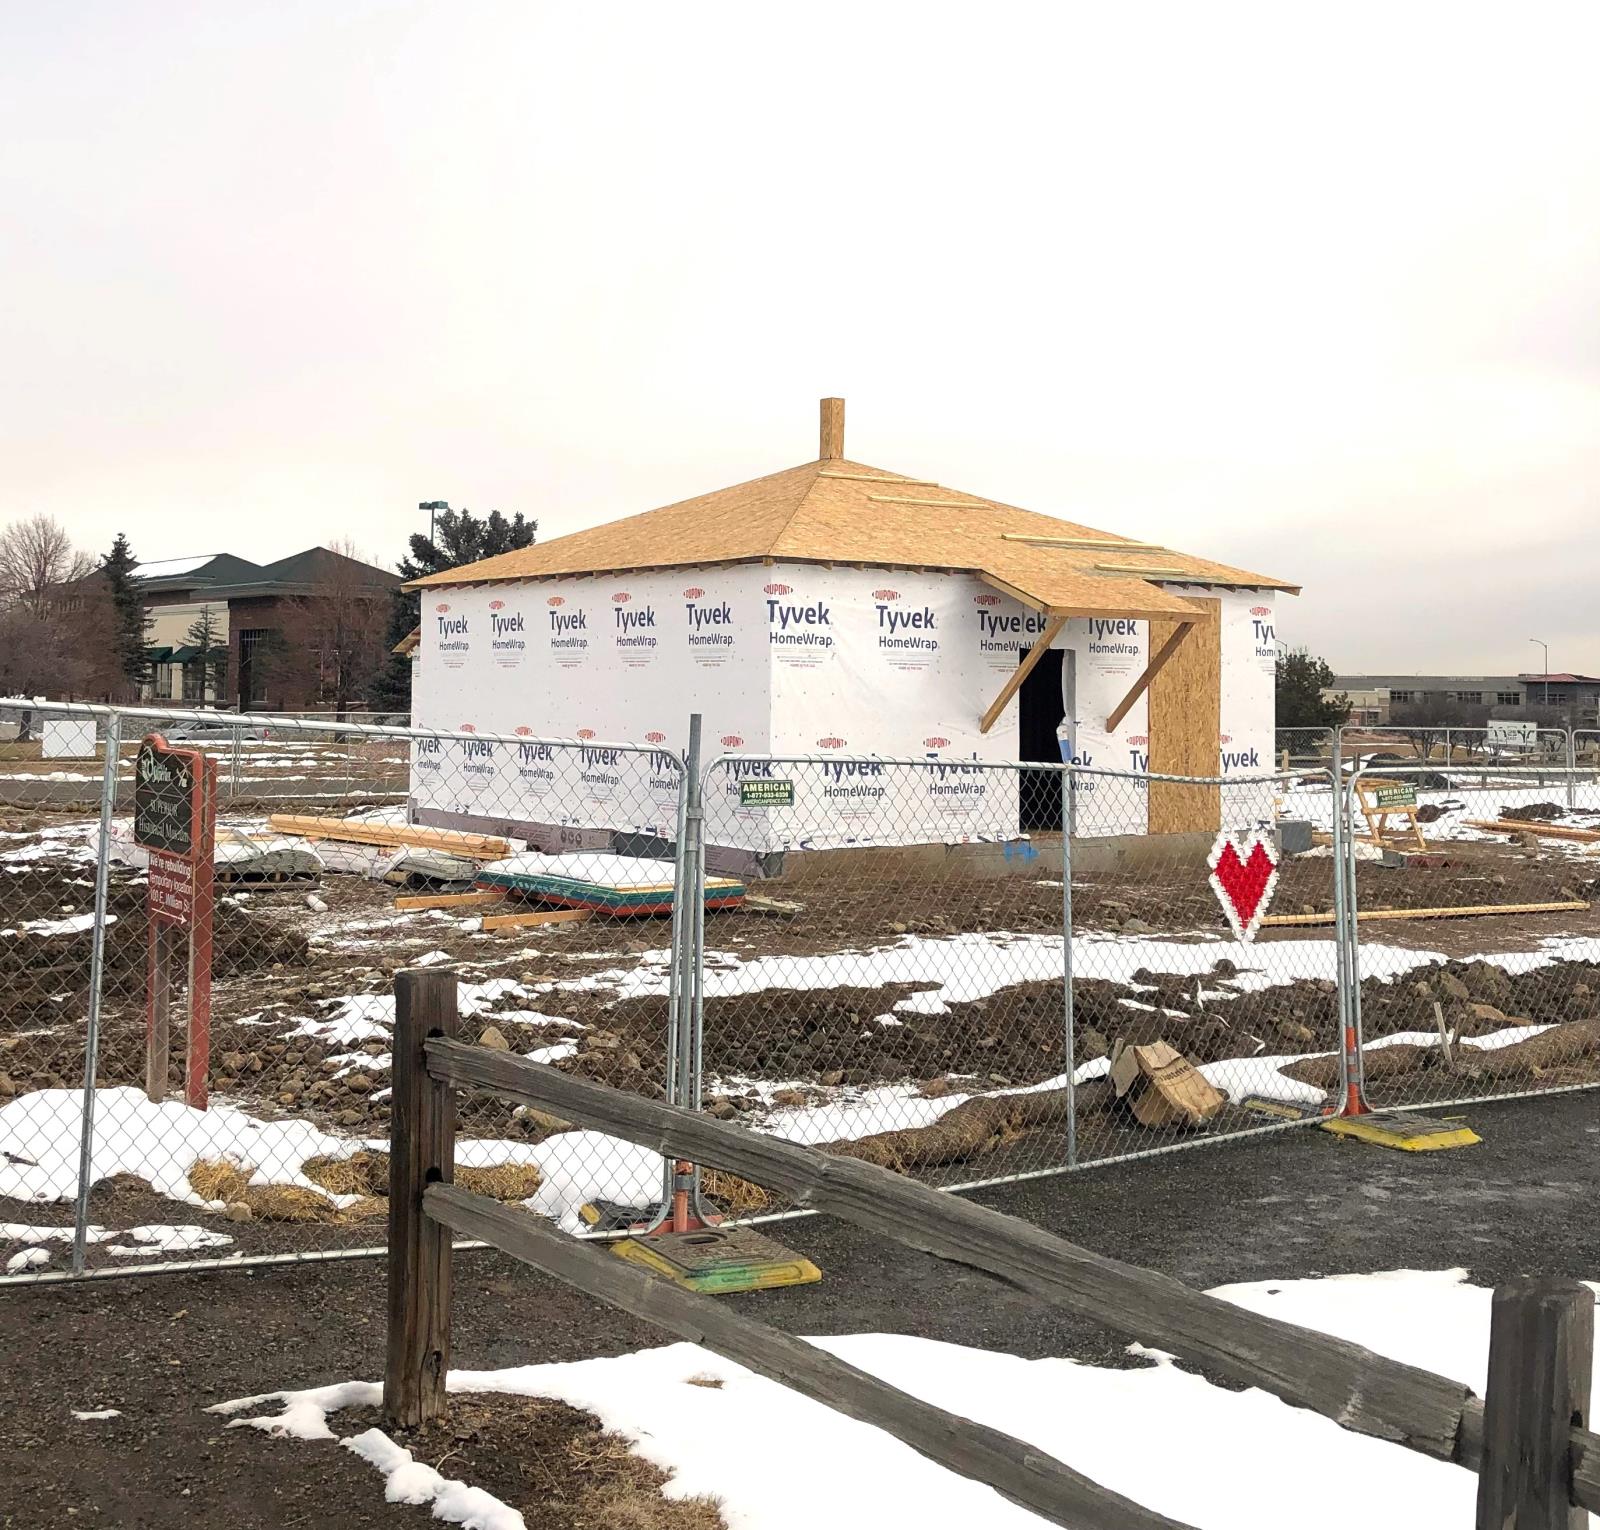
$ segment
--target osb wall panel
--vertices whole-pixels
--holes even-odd
[[[1211,776],[1219,774],[1219,754],[1221,679],[1220,600],[1193,597],[1192,603],[1204,610],[1204,615],[1152,682],[1149,691],[1149,770],[1155,774]],[[1220,827],[1220,788],[1152,783],[1149,789],[1149,831],[1153,833],[1214,832]],[[1176,628],[1174,621],[1152,621],[1149,650],[1156,653]]]

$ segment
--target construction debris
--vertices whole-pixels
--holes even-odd
[[[1214,1087],[1189,1061],[1163,1040],[1141,1045],[1118,1044],[1111,1056],[1110,1079],[1114,1096],[1125,1103],[1142,1126],[1155,1127],[1174,1125],[1198,1126],[1219,1112],[1226,1103],[1226,1096]]]

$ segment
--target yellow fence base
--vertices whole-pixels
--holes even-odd
[[[1334,1134],[1402,1151],[1432,1151],[1478,1144],[1482,1139],[1460,1120],[1438,1119],[1406,1112],[1385,1112],[1359,1116],[1333,1118],[1323,1124],[1323,1129]]]

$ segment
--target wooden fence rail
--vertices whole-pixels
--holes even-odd
[[[1322,1414],[1341,1425],[1480,1472],[1479,1530],[1570,1530],[1600,1506],[1600,1438],[1584,1427],[1588,1385],[1590,1292],[1569,1282],[1514,1323],[1497,1302],[1498,1390],[1490,1393],[1496,1427],[1486,1432],[1484,1405],[1464,1384],[1200,1293],[1169,1277],[1103,1256],[1023,1222],[859,1160],[826,1154],[590,1082],[516,1056],[455,1040],[454,974],[431,969],[399,973],[394,1058],[394,1143],[391,1157],[390,1328],[384,1404],[397,1423],[413,1423],[442,1409],[448,1357],[448,1228],[480,1238],[599,1297],[894,1434],[938,1463],[986,1483],[1054,1523],[1104,1530],[1173,1525],[1016,1441],[933,1408],[780,1333],[620,1263],[551,1230],[532,1216],[450,1186],[454,1090],[482,1090],[679,1159],[705,1163],[939,1257],[987,1272],[1018,1289],[1204,1368]],[[1552,1387],[1566,1410],[1564,1431],[1553,1420]]]

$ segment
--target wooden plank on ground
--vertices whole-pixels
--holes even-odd
[[[1588,843],[1600,843],[1600,830],[1557,825],[1531,820],[1507,819],[1491,820],[1464,820],[1467,826],[1506,834],[1529,833],[1539,836]]]
[[[452,894],[429,894],[396,896],[393,907],[398,911],[421,911],[490,905],[506,901],[507,893],[500,889],[481,889],[476,891]]]
[[[1574,900],[1540,903],[1437,907],[1406,909],[1357,909],[1357,921],[1406,920],[1585,911],[1591,906],[1588,902]],[[1261,920],[1261,926],[1280,928],[1334,924],[1337,916],[1332,912],[1294,915],[1268,915]]]
[[[268,825],[276,832],[312,839],[328,839],[345,842],[439,850],[477,859],[501,859],[510,854],[510,843],[501,837],[419,826],[377,824],[311,815],[271,814]]]
[[[1101,1530],[1184,1530],[1183,1525],[1103,1488],[1024,1441],[926,1403],[802,1340],[745,1316],[711,1297],[691,1292],[559,1232],[537,1216],[451,1185],[434,1185],[425,1194],[424,1205],[429,1217],[465,1236],[483,1240],[586,1293],[705,1348],[854,1419],[882,1429],[940,1465],[986,1485],[1052,1524]]]
[[[522,913],[484,916],[482,927],[485,931],[497,931],[567,923],[583,922],[593,917],[595,910],[581,908],[537,911]]]

